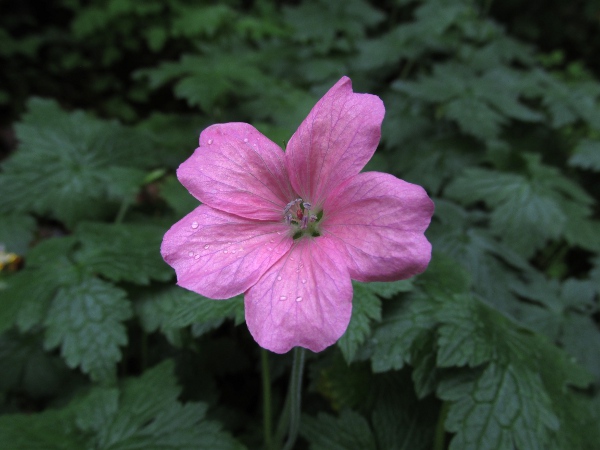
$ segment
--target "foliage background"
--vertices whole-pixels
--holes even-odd
[[[174,169],[194,150],[200,130],[214,122],[247,121],[280,144],[289,138],[316,100],[345,73],[353,79],[355,91],[381,95],[387,110],[381,146],[367,169],[386,171],[424,186],[436,201],[436,213],[428,234],[435,252],[428,272],[412,280],[386,284],[356,284],[352,322],[345,336],[332,348],[308,358],[299,449],[597,449],[600,442],[600,340],[598,302],[600,291],[600,182],[599,36],[600,6],[596,1],[437,0],[331,1],[54,0],[49,2],[9,1],[0,2],[0,118],[2,141],[0,179],[0,238],[4,258],[17,255],[23,262],[4,263],[0,281],[0,447],[10,449],[230,449],[263,447],[260,352],[244,326],[242,298],[216,303],[175,287],[172,270],[162,262],[158,251],[163,232],[197,204],[174,178]],[[291,357],[269,355],[275,412],[283,407]]]

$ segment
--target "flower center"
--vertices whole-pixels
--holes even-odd
[[[320,236],[319,223],[323,215],[322,211],[313,211],[311,202],[305,202],[302,198],[298,198],[289,202],[284,209],[283,213],[284,221],[293,228],[294,232],[293,238],[297,239],[303,236]]]

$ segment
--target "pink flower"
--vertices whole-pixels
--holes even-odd
[[[319,101],[290,140],[285,151],[246,123],[229,123],[210,126],[200,134],[200,146],[177,170],[178,179],[202,204],[178,222],[165,234],[161,249],[164,260],[176,270],[178,285],[210,298],[226,299],[244,292],[246,324],[255,339],[262,347],[283,354],[296,345],[318,352],[335,343],[346,330],[351,316],[353,293],[351,279],[366,282],[404,279],[424,271],[431,258],[431,246],[423,234],[433,214],[433,205],[423,188],[384,173],[359,173],[374,153],[379,141],[384,109],[382,101],[375,95],[353,93],[350,79],[344,76]]]

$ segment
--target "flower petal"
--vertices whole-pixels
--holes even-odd
[[[348,178],[359,173],[372,156],[380,140],[381,126],[385,111],[381,98],[374,95],[353,93],[350,79],[344,76],[318,102],[289,141],[286,150],[286,162],[291,182],[299,196],[317,206],[321,206],[328,193]]]
[[[282,220],[282,213],[285,206],[294,196],[287,174],[284,161],[284,154],[280,147],[271,141],[250,125],[243,123],[229,123],[210,126],[201,133],[200,146],[188,160],[181,164],[177,172],[180,182],[200,201],[212,207],[244,217],[260,220]]]
[[[373,172],[367,172],[356,175],[338,188],[325,202],[323,220],[321,226],[323,235],[338,238],[344,245],[349,259],[347,263],[352,279],[360,281],[389,281],[407,278],[424,271],[431,259],[431,245],[423,234],[430,222],[435,207],[422,187],[406,182],[388,174]]]
[[[161,250],[164,260],[176,270],[178,285],[208,297],[220,299],[230,298],[243,292],[256,283],[265,272],[291,248],[293,241],[285,224],[256,221],[243,218],[214,209],[205,205],[201,205],[174,225],[168,230],[163,239]]]
[[[276,353],[285,353],[295,346],[305,347],[315,352],[320,351],[336,342],[346,330],[351,317],[353,292],[349,274],[342,258],[343,254],[334,241],[321,237],[316,239],[299,239],[288,254],[274,265],[245,295],[245,312],[247,325],[251,333],[260,346]]]

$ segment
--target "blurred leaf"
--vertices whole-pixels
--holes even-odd
[[[31,216],[19,214],[11,215],[0,215],[0,250],[4,246],[4,251],[23,255],[27,252],[29,244],[33,240],[33,236],[36,228],[36,222]]]
[[[529,160],[531,174],[530,178],[517,174],[478,168],[467,169],[448,186],[446,193],[449,197],[468,205],[480,200],[493,209],[491,213],[491,230],[517,252],[526,257],[532,256],[533,252],[541,247],[550,239],[555,239],[561,235],[567,222],[566,204],[570,204],[569,212],[585,217],[589,212],[589,197],[574,184],[554,170],[543,166],[534,159]]]
[[[10,331],[0,336],[0,365],[4,368],[0,373],[0,390],[4,392],[24,392],[35,399],[46,398],[57,394],[61,385],[67,377],[69,370],[58,356],[46,353],[42,347],[41,339],[36,335],[25,335],[21,336],[16,332]]]
[[[600,171],[600,141],[597,141],[584,139],[577,146],[574,153],[569,160],[569,165],[585,169],[596,171]]]
[[[375,438],[366,419],[357,413],[350,410],[344,410],[338,418],[320,412],[317,417],[303,416],[302,421],[301,434],[309,440],[311,450],[376,450],[377,446]]]
[[[199,206],[200,202],[188,192],[188,190],[174,177],[168,177],[160,188],[160,194],[165,200],[170,207],[172,207],[179,217],[182,217],[189,213]]]

